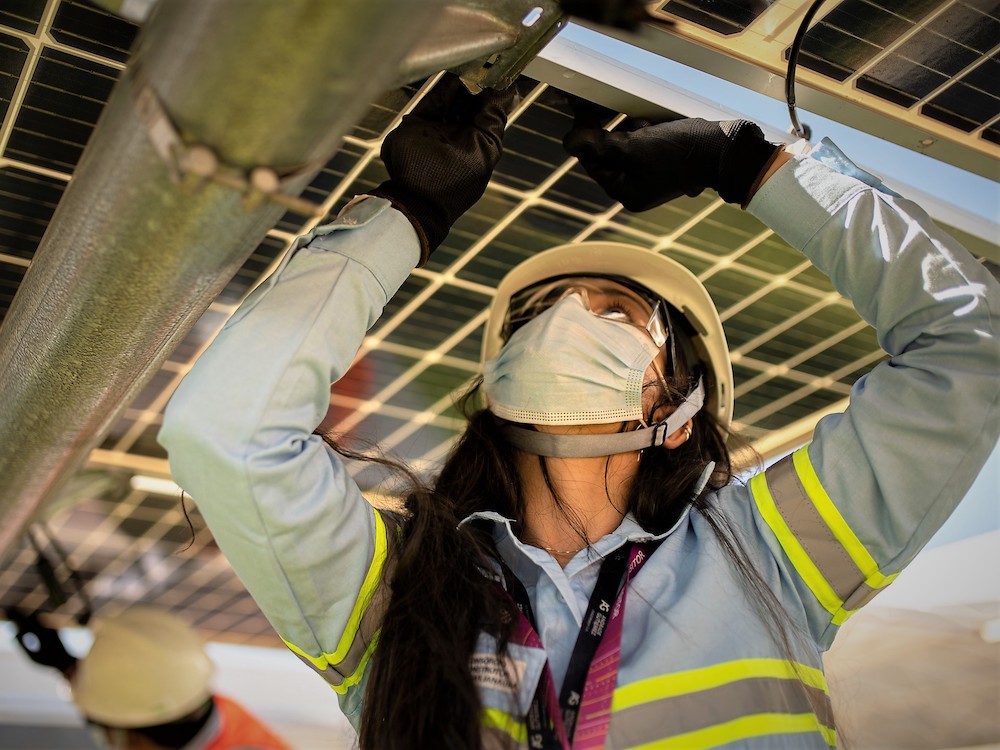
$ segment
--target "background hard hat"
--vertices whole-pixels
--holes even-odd
[[[200,638],[182,619],[167,612],[136,606],[115,617],[99,620],[93,624],[94,640],[88,655],[80,662],[72,682],[74,701],[88,719],[109,726],[127,728],[145,727],[172,722],[192,713],[211,696],[211,679],[214,669]]]
[[[733,373],[728,346],[718,312],[708,292],[696,276],[678,262],[660,253],[634,245],[611,242],[582,242],[559,246],[535,255],[513,268],[500,283],[492,304],[483,340],[482,362],[496,357],[503,344],[501,333],[511,296],[536,283],[555,276],[596,274],[627,277],[654,292],[683,314],[697,334],[693,339],[695,350],[707,371],[707,408],[725,428],[729,426],[733,416]]]

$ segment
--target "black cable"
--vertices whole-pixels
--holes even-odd
[[[792,126],[791,132],[798,137],[809,139],[811,135],[811,131],[808,125],[801,125],[797,117],[795,99],[795,75],[800,48],[807,32],[811,21],[819,7],[826,0],[814,0],[803,17],[789,52],[788,63],[785,81],[785,95]]]
[[[68,601],[71,595],[67,593],[56,572],[56,566],[49,559],[35,537],[34,530],[41,532],[48,545],[54,549],[61,565],[68,571],[68,582],[72,583],[73,588],[82,601],[82,612],[75,617],[80,626],[85,626],[93,615],[93,605],[87,592],[85,583],[79,573],[70,563],[66,551],[56,539],[46,523],[42,521],[28,527],[25,534],[30,544],[37,554],[36,568],[49,594],[49,599],[53,609],[58,609]]]
[[[93,604],[87,592],[85,582],[77,570],[70,564],[67,552],[52,532],[47,523],[43,521],[41,524],[50,543],[61,559],[62,564],[68,570],[69,578],[73,585],[83,604],[82,612],[75,617],[81,626],[86,626],[89,622],[93,615]]]

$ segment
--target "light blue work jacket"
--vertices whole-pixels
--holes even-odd
[[[811,443],[747,482],[726,487],[711,500],[783,607],[791,628],[801,633],[786,651],[769,636],[728,556],[702,514],[686,512],[631,583],[607,747],[618,748],[722,747],[766,750],[828,748],[837,742],[821,658],[842,623],[896,576],[938,529],[966,492],[997,440],[1000,423],[1000,289],[988,272],[912,203],[886,191],[827,147],[783,165],[757,192],[748,209],[817,266],[875,329],[888,358],[855,384],[847,411],[821,420]],[[195,499],[223,551],[286,644],[334,686],[346,715],[357,725],[366,672],[388,595],[382,572],[396,521],[368,504],[337,456],[312,431],[328,411],[329,385],[347,372],[367,332],[418,261],[418,239],[405,218],[380,198],[354,203],[337,221],[314,232],[240,308],[182,383],[171,401],[160,436],[176,479]],[[490,515],[500,553],[528,590],[545,651],[513,646],[506,665],[498,665],[485,637],[472,660],[484,702],[484,737],[487,747],[525,746],[524,714],[547,656],[557,683],[561,682],[602,557],[623,544],[651,537],[630,518],[562,568],[543,551],[520,543],[505,519]],[[495,678],[498,668],[514,668],[521,681],[513,690]]]

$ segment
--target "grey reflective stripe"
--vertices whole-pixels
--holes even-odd
[[[867,584],[862,584],[853,594],[844,601],[844,610],[853,611],[859,609],[864,606],[873,599],[875,595],[884,590],[884,588],[875,588],[871,587]]]
[[[856,597],[859,587],[865,583],[866,577],[820,515],[799,478],[793,463],[793,456],[788,456],[767,469],[765,473],[768,488],[778,511],[790,530],[808,554],[813,563],[847,609],[857,609],[848,605],[848,601]]]
[[[818,723],[832,730],[834,726],[832,706],[828,695],[822,690],[793,679],[761,678],[748,678],[706,689],[643,703],[613,713],[609,733],[609,744],[616,748],[631,747],[714,727],[742,718],[766,714],[800,715],[813,713]],[[732,742],[741,739],[734,736]]]
[[[292,653],[304,663],[308,667],[313,671],[318,674],[329,684],[333,686],[339,686],[344,680],[344,676],[330,665],[321,670],[312,662],[307,658],[293,651]]]
[[[362,616],[357,633],[346,656],[337,666],[338,671],[345,675],[353,674],[360,664],[366,650],[380,627],[389,603],[391,592],[391,588],[388,582],[383,577]]]
[[[391,573],[395,558],[395,550],[398,544],[398,524],[394,516],[377,510],[384,522],[386,537],[386,558],[380,581],[365,609],[358,627],[358,630],[347,654],[337,666],[337,671],[346,676],[353,674],[358,668],[365,653],[373,638],[380,628],[391,597]]]

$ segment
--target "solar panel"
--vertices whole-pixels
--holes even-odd
[[[700,25],[724,35],[736,34],[744,30],[762,13],[772,4],[775,0],[758,0],[750,2],[735,0],[714,0],[710,2],[695,0],[670,0],[660,7],[665,12]]]
[[[484,197],[459,221],[426,266],[413,272],[370,332],[351,371],[332,388],[330,422],[349,439],[374,441],[422,471],[432,471],[463,426],[454,402],[477,372],[483,319],[499,278],[520,260],[556,244],[587,239],[626,242],[670,255],[700,277],[717,300],[734,355],[738,426],[752,439],[765,439],[844,401],[853,380],[883,358],[871,331],[801,256],[759,222],[708,192],[635,215],[609,199],[562,149],[561,140],[571,123],[570,109],[554,82],[521,81],[523,101],[508,131],[505,154]],[[136,26],[76,0],[57,3],[6,0],[0,12],[0,314],[6,312],[117,78],[125,67]],[[277,640],[229,567],[190,502],[193,538],[176,493],[130,488],[119,498],[87,497],[47,521],[86,580],[99,609],[146,601],[181,610],[210,636],[274,645]],[[918,25],[918,3],[883,4],[841,2],[822,18],[808,39],[809,65],[823,59],[839,72],[853,66],[840,80],[810,69],[808,73],[837,83],[870,78],[922,97],[920,106],[986,124],[967,132],[936,120],[938,124],[976,138],[997,130],[974,92],[995,92],[996,51],[981,53],[987,42],[966,26],[971,13],[984,14],[985,5],[961,4],[950,32],[941,31],[950,15],[938,13],[939,24],[925,30],[968,59],[967,48],[987,60],[961,68],[950,88],[919,89],[907,79],[879,73],[878,63],[907,50],[897,42]],[[269,273],[296,238],[318,221],[288,212],[277,222],[92,454],[89,468],[119,475],[168,476],[169,469],[155,438],[166,403],[180,379],[250,290]],[[378,155],[381,141],[400,113],[420,95],[420,83],[387,92],[372,104],[306,189],[303,196],[336,212],[352,195],[367,191],[387,177]],[[53,607],[27,544],[0,567],[0,606]],[[761,4],[755,19],[740,17],[735,3],[718,3],[742,29],[725,37],[735,46],[748,37],[762,38],[759,25],[777,11],[794,27],[788,4]],[[833,31],[847,25],[855,8],[892,20],[892,31],[870,32],[863,41]],[[355,463],[349,467],[365,490],[384,491],[385,470]],[[665,4],[658,12],[681,13],[707,5],[689,1]],[[787,46],[784,32],[774,43],[769,64],[779,64]],[[676,26],[689,37],[698,25],[686,17]],[[78,610],[76,600],[57,613],[64,621]],[[999,252],[995,245],[970,237],[989,253]],[[925,20],[942,4],[934,2],[922,13]],[[879,99],[880,109],[901,106]],[[721,40],[722,31],[701,30]]]
[[[6,0],[0,8],[0,25],[8,27],[33,34],[38,30],[39,24],[46,5],[46,0]]]
[[[36,60],[31,80],[7,141],[4,156],[61,172],[72,173],[119,74],[120,69],[57,49],[44,47]]]
[[[76,0],[64,0],[59,5],[50,28],[50,33],[55,40],[70,47],[121,63],[127,62],[129,52],[138,30],[134,24],[99,8],[95,4],[80,2]]]
[[[823,3],[802,44],[797,77],[799,106],[995,180],[1000,176],[1000,124],[1000,1],[983,0],[842,0]],[[809,3],[721,2],[714,0],[670,0],[650,6],[654,21],[630,41],[671,58],[783,99],[783,81],[791,42]],[[760,77],[761,70],[775,75],[771,78]]]
[[[857,88],[904,108],[919,107],[921,114],[966,132],[980,130],[980,136],[986,138],[984,126],[1000,115],[1000,69],[995,52],[1000,36],[1000,3],[979,3],[977,8],[967,4],[915,0],[908,2],[877,3],[864,0],[844,0],[807,33],[802,50],[802,65],[841,81],[855,77]]]

